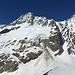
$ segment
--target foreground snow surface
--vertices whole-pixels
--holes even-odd
[[[44,60],[44,58],[41,58],[43,56],[41,55],[41,57],[39,57],[38,59],[34,60],[24,65],[24,64],[21,64],[19,65],[19,69],[16,71],[15,72],[7,73],[7,72],[5,72],[1,74],[0,75],[43,75],[42,73],[49,71],[52,68],[52,71],[49,72],[48,75],[75,75],[75,58],[74,58],[72,56],[68,58],[68,55],[65,55],[65,53],[63,54],[63,56],[60,58],[59,57],[57,58],[57,64],[56,63],[54,64],[54,63],[51,62],[50,60],[47,66],[46,61]],[[39,64],[36,62],[39,61]],[[65,60],[62,59],[65,58]],[[37,64],[39,65],[37,66]],[[63,57],[66,56],[66,57]],[[43,63],[45,63],[43,64]],[[42,69],[44,69],[42,70]],[[55,64],[56,64],[56,65]]]
[[[48,75],[75,75],[75,56],[69,55],[67,53],[65,49],[65,52],[60,56],[56,58],[56,59],[58,66],[57,67],[52,70],[54,71],[49,72]],[[66,46],[65,48],[66,44],[65,44],[64,48],[66,49]]]

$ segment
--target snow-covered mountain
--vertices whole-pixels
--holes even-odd
[[[21,16],[16,20],[8,25],[0,25],[0,75],[75,75],[75,16],[74,14],[71,18],[61,22],[58,22],[52,19],[47,19],[46,17],[42,17],[34,16],[33,13],[29,12],[28,13]]]

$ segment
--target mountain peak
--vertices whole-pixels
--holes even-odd
[[[28,13],[22,15],[16,20],[20,20],[21,19],[22,20],[28,18],[29,18],[34,15],[33,14],[32,12],[28,12]]]
[[[71,71],[72,73],[72,75],[75,75],[75,20],[74,18],[70,18],[69,20],[62,22],[56,22],[55,20],[51,19],[50,20],[45,17],[34,16],[33,13],[29,12],[25,14],[20,16],[18,19],[11,23],[7,26],[0,26],[0,75],[22,75],[20,74],[25,75],[71,75]],[[75,15],[74,16],[75,18]]]
[[[10,24],[10,25],[14,25],[23,23],[28,22],[33,19],[34,15],[33,17],[33,13],[29,12],[27,13],[22,15],[16,20],[11,23]]]
[[[30,16],[34,14],[31,12],[27,12],[29,13],[24,14]]]

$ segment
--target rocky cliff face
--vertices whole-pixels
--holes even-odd
[[[25,67],[26,68],[23,68],[25,70],[24,74],[29,75],[46,75],[55,68],[56,68],[56,63],[55,59],[58,57],[64,56],[63,55],[65,51],[66,51],[68,55],[75,55],[75,30],[74,32],[75,24],[75,16],[65,21],[60,22],[56,22],[56,21],[52,19],[50,20],[45,17],[41,17],[35,16],[30,12],[25,15],[20,16],[18,19],[6,26],[0,26],[0,72],[1,74],[5,72],[9,73],[7,75],[11,72],[14,74],[19,75],[21,75],[19,70],[22,69],[22,67],[19,66],[21,65]],[[30,66],[33,69],[31,73]],[[28,72],[25,71],[27,71],[28,69]],[[41,65],[41,69],[40,67]]]

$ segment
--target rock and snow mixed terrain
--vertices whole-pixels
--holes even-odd
[[[41,17],[35,16],[30,12],[26,14],[21,16],[16,20],[8,25],[0,25],[0,75],[75,75],[75,15],[73,15],[70,19],[60,22],[58,22],[52,19],[46,19],[46,17]]]

